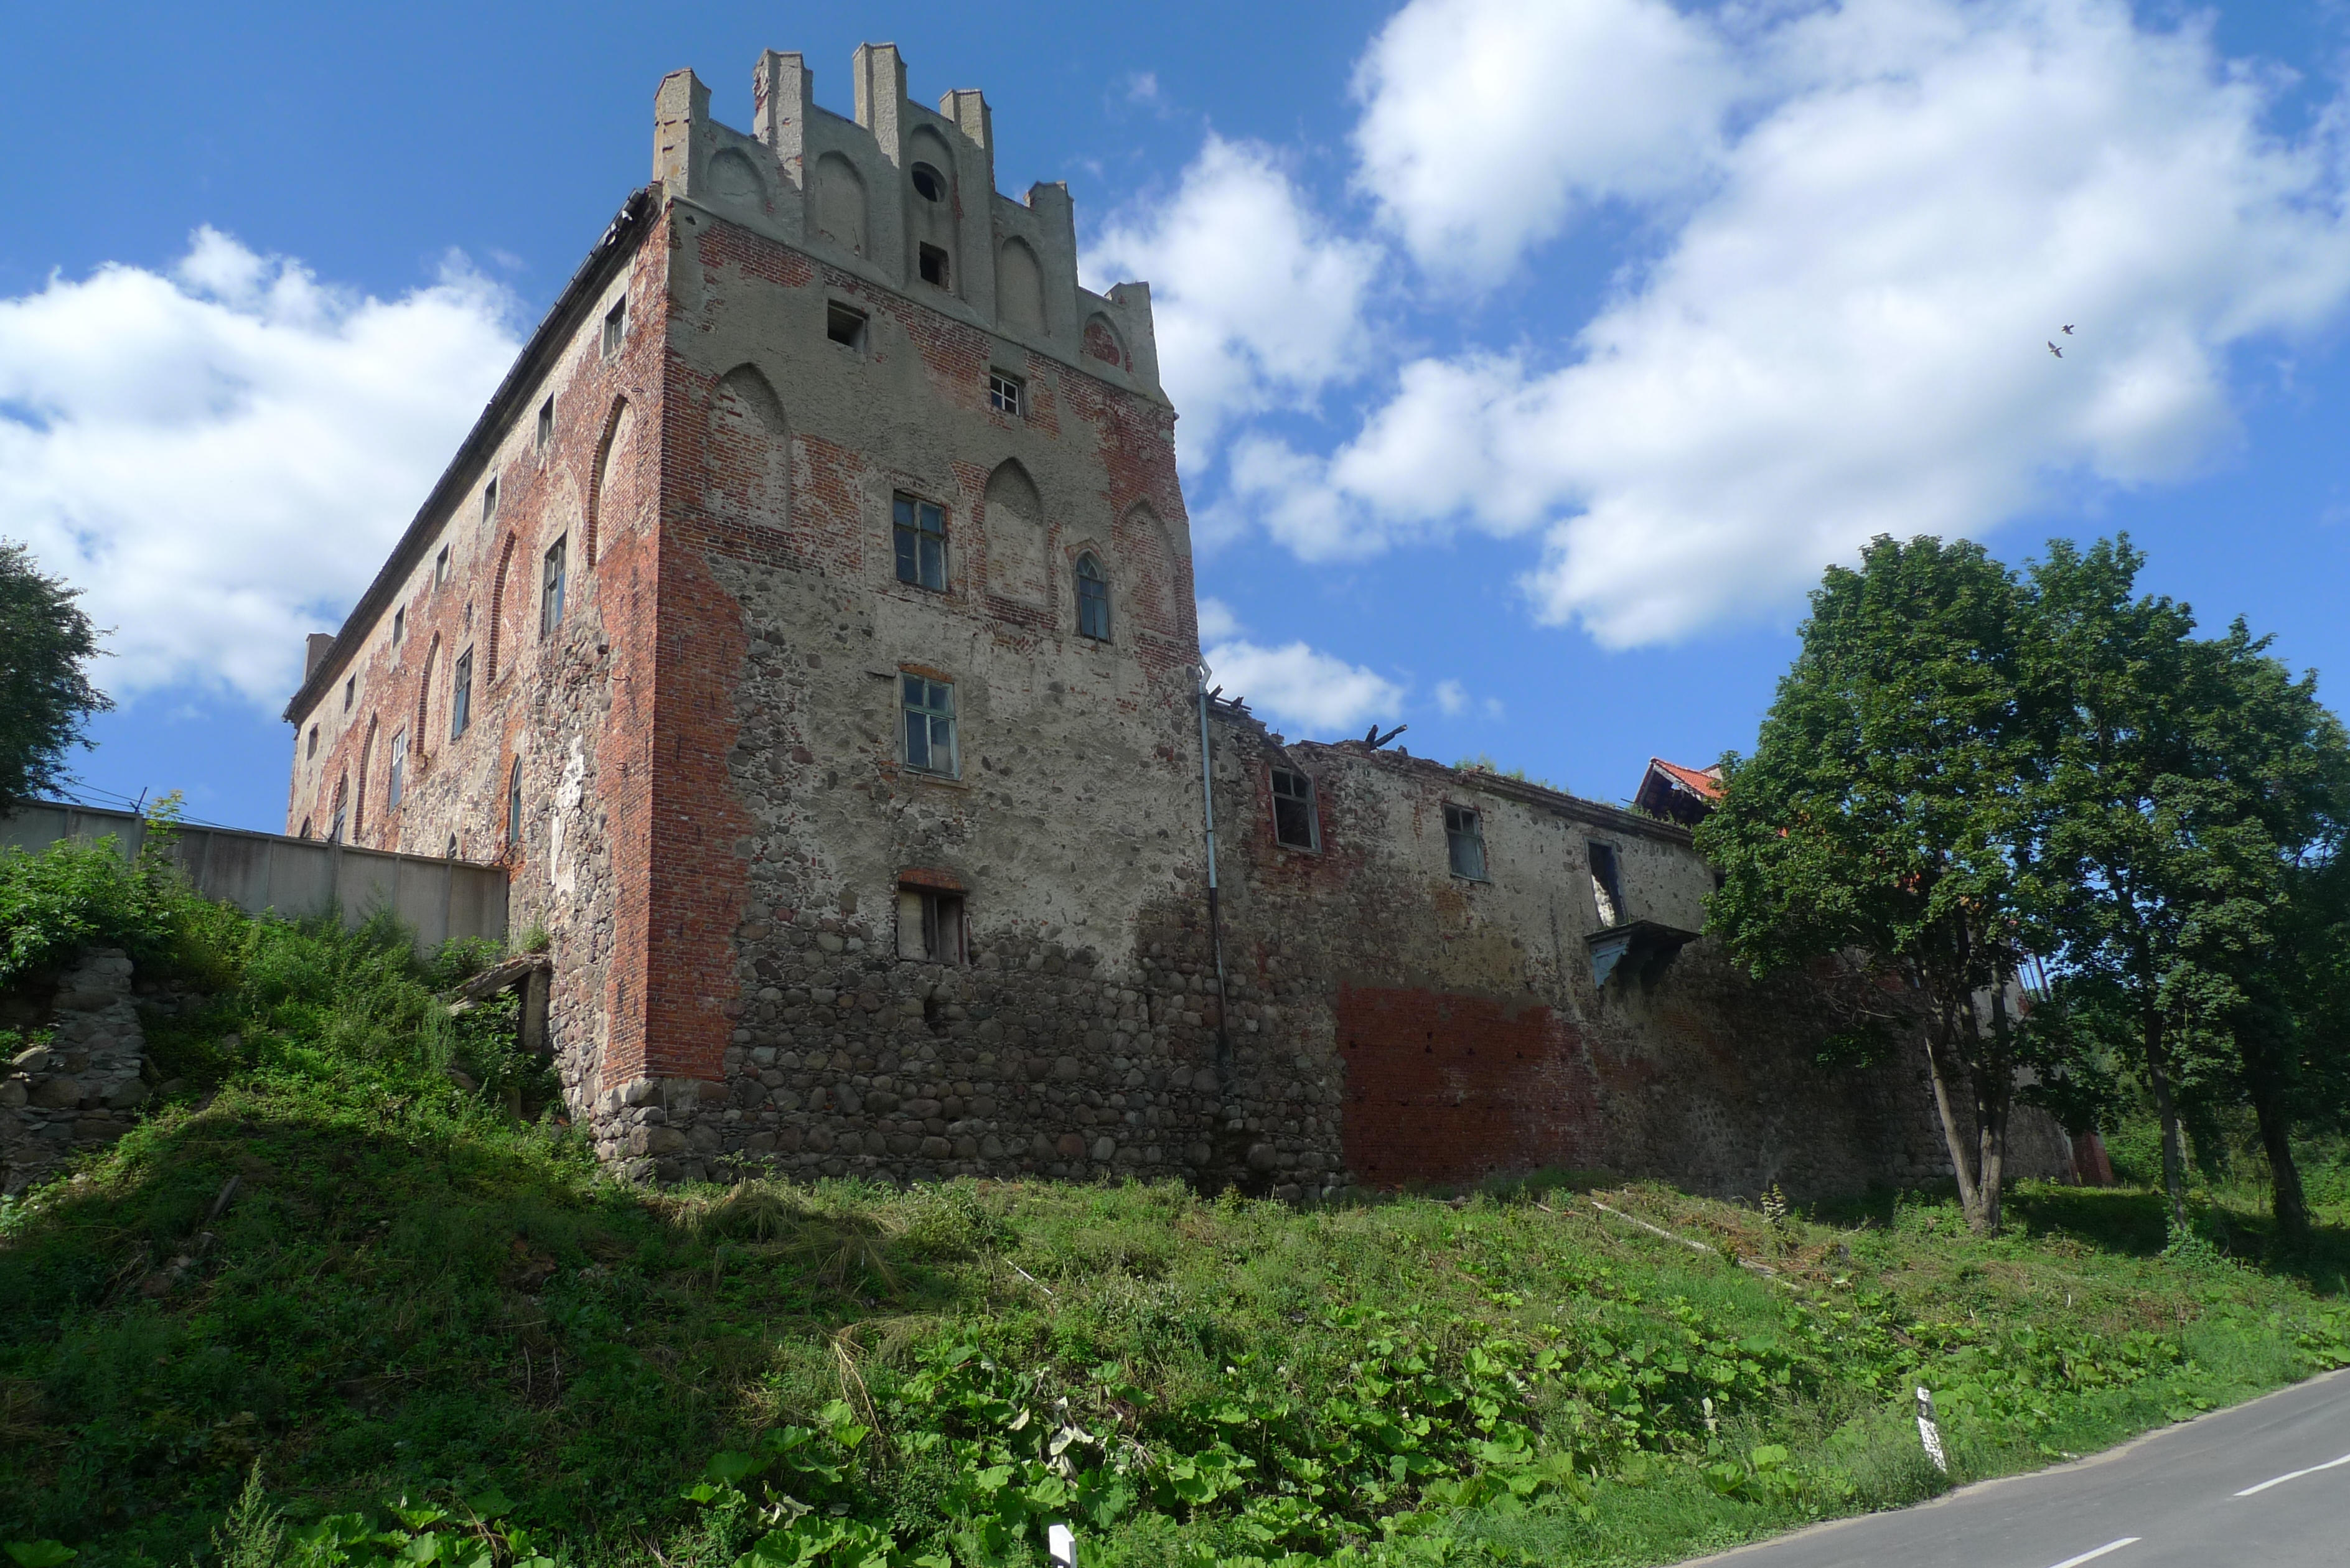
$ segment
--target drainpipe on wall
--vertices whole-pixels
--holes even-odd
[[[1216,1067],[1220,1083],[1228,1088],[1232,1077],[1232,1059],[1229,1037],[1224,967],[1221,943],[1220,900],[1217,867],[1217,846],[1212,800],[1212,760],[1210,738],[1209,713],[1211,696],[1208,685],[1210,668],[1203,663],[1194,667],[1202,753],[1203,815],[1206,852],[1207,902],[1217,997]]]

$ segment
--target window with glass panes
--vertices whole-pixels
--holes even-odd
[[[945,549],[943,509],[940,505],[900,493],[894,499],[894,523],[896,571],[899,581],[942,592],[946,587]]]
[[[543,636],[559,628],[564,609],[566,555],[567,536],[558,538],[544,556],[543,571],[541,631]]]
[[[1078,627],[1081,636],[1107,642],[1110,635],[1109,596],[1106,576],[1097,559],[1089,553],[1079,556],[1076,568]]]
[[[386,802],[387,809],[398,806],[403,795],[409,741],[407,730],[404,728],[395,732],[390,744],[390,765]]]
[[[1482,881],[1487,879],[1486,859],[1479,813],[1474,808],[1448,805],[1443,809],[1451,869],[1454,875],[1469,879]]]
[[[958,773],[952,685],[908,673],[901,677],[907,765],[918,769],[953,776]]]
[[[1292,769],[1276,766],[1272,771],[1271,779],[1276,841],[1284,847],[1308,850],[1318,850],[1318,830],[1312,782],[1306,775]]]

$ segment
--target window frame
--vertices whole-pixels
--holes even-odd
[[[432,582],[435,588],[447,584],[450,573],[450,547],[444,544],[439,550],[436,556]]]
[[[567,586],[567,532],[557,537],[543,555],[542,576],[540,636],[546,638],[560,628],[565,612]]]
[[[992,411],[1014,419],[1024,419],[1027,412],[1026,384],[1023,379],[992,367],[989,371],[989,400]]]
[[[869,314],[842,301],[827,299],[826,336],[834,346],[862,355],[866,347],[870,320]],[[844,325],[847,328],[847,336],[841,335]]]
[[[519,849],[522,842],[523,826],[523,784],[521,758],[517,756],[511,762],[508,779],[505,844],[510,848]]]
[[[628,334],[628,296],[624,292],[602,317],[599,348],[601,357],[608,361],[617,357],[625,343]]]
[[[1274,762],[1268,767],[1268,787],[1275,846],[1294,852],[1317,854],[1322,850],[1318,825],[1318,790],[1313,776],[1284,762]],[[1304,805],[1307,841],[1299,844],[1284,836],[1281,809],[1284,801]],[[1303,794],[1284,794],[1283,780],[1294,780],[1303,786]]]
[[[1449,802],[1443,804],[1443,819],[1447,843],[1448,863],[1451,875],[1463,880],[1478,883],[1491,883],[1490,861],[1482,830],[1482,811],[1475,806]],[[1475,870],[1463,870],[1461,848],[1464,844],[1474,848]]]
[[[1081,551],[1072,568],[1076,605],[1076,628],[1079,636],[1107,645],[1113,640],[1114,623],[1109,578],[1097,554],[1090,550]],[[1088,629],[1087,623],[1088,598],[1099,607],[1099,630]],[[1088,584],[1093,585],[1093,592],[1088,595]],[[1087,569],[1089,563],[1092,568],[1089,574]]]
[[[970,962],[968,896],[961,891],[901,883],[898,895],[898,958],[902,961],[962,966]]]
[[[911,493],[900,491],[892,493],[892,521],[893,569],[898,582],[931,592],[951,592],[951,560],[948,548],[947,508]],[[936,583],[925,580],[924,568],[930,563],[924,548],[929,540],[935,540]],[[921,525],[931,516],[938,522],[935,531]]]
[[[553,434],[555,399],[550,393],[541,404],[537,413],[535,430],[535,444],[537,452],[544,453],[551,445]]]
[[[403,725],[396,730],[390,742],[387,785],[386,812],[397,809],[404,797],[406,766],[409,748],[408,729]]]
[[[920,672],[902,670],[898,673],[898,703],[901,716],[899,727],[902,764],[915,773],[948,779],[960,779],[959,719],[955,705],[955,683]],[[936,754],[942,733],[947,755],[945,766],[937,765]],[[920,740],[917,742],[915,724],[921,723]],[[941,693],[944,706],[935,705]]]
[[[471,691],[474,649],[469,644],[452,663],[452,689],[450,700],[451,742],[458,741],[471,727]]]

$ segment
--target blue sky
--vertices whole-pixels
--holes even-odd
[[[1069,182],[1094,286],[1139,275],[1153,284],[1196,535],[1204,628],[1220,677],[1294,735],[1409,722],[1406,746],[1449,760],[1481,753],[1601,799],[1627,795],[1650,753],[1697,763],[1751,742],[1817,572],[1875,532],[1966,534],[2020,561],[2048,537],[2127,530],[2152,554],[2146,586],[2189,599],[2209,625],[2242,614],[2296,666],[2349,670],[2350,478],[2339,455],[2350,394],[2342,6],[2181,7],[2033,0],[1674,6],[1664,0],[1413,0],[1402,6],[957,7],[469,6],[13,9],[0,22],[0,52],[25,64],[0,106],[10,224],[0,228],[0,528],[80,585],[115,639],[99,677],[121,701],[78,765],[93,792],[186,791],[194,816],[279,827],[301,632],[333,627],[419,502],[521,338],[650,161],[650,95],[664,71],[691,65],[723,121],[748,127],[750,67],[763,47],[803,50],[825,104],[847,111],[848,52],[867,38],[900,44],[918,98],[976,85],[994,106],[1001,185]]]

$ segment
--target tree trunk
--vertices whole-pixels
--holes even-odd
[[[2002,1225],[2003,1169],[2008,1127],[2013,1095],[2013,1076],[2005,973],[1995,974],[1991,1001],[1993,1027],[1990,1052],[1984,1054],[1979,1038],[1975,1080],[1980,1160],[1980,1222],[1974,1227],[1980,1235],[1997,1235]]]
[[[2183,1149],[2178,1112],[2170,1086],[2162,1021],[2158,1012],[2149,1011],[2144,1017],[2144,1044],[2149,1087],[2160,1118],[2163,1178],[2171,1210],[2173,1231],[2185,1231],[2188,1222]]]
[[[2279,1085],[2270,1073],[2257,1069],[2247,1075],[2261,1135],[2272,1171],[2272,1206],[2282,1237],[2297,1246],[2307,1241],[2310,1227],[2308,1208],[2290,1142],[2291,1116]]]
[[[1971,1167],[1971,1150],[1956,1120],[1950,1065],[1946,1059],[1950,1038],[1956,1033],[1946,1012],[1938,1009],[1939,1028],[1929,1024],[1927,1043],[1930,1079],[1936,1107],[1953,1168],[1964,1216],[1970,1228],[1980,1230],[1981,1196]]]

